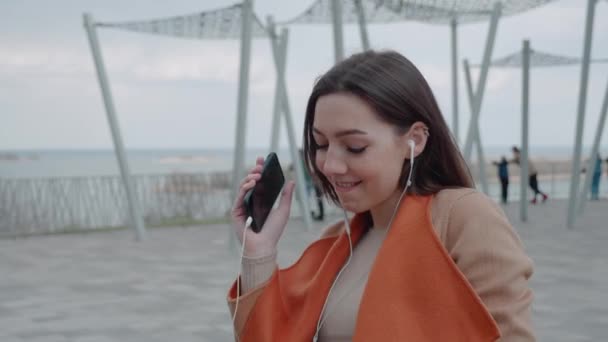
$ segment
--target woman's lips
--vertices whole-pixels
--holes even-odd
[[[339,192],[343,193],[351,191],[357,187],[361,182],[362,181],[359,181],[355,182],[334,182],[334,187],[337,192]]]

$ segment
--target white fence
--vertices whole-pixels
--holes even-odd
[[[0,235],[25,235],[65,231],[120,227],[125,226],[128,221],[127,205],[122,180],[117,176],[104,176],[102,177],[81,177],[38,179],[0,179]],[[133,176],[136,192],[147,225],[168,225],[192,223],[224,217],[233,202],[229,197],[229,174],[170,174],[168,175],[145,175]]]

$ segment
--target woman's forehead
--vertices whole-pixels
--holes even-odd
[[[320,133],[324,134],[329,132],[334,133],[338,131],[354,130],[365,131],[373,130],[377,126],[386,126],[379,116],[369,104],[360,98],[354,95],[346,93],[338,93],[323,96],[318,99],[315,108],[315,113],[313,125],[314,129]]]

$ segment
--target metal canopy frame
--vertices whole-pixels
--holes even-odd
[[[277,70],[277,92],[278,96],[275,111],[275,120],[280,110],[284,113],[290,142],[290,149],[296,172],[298,201],[307,229],[311,230],[312,224],[308,214],[309,208],[303,170],[300,156],[297,152],[297,146],[285,88],[284,71],[286,44],[286,31],[283,51],[275,42],[275,32],[267,29],[253,12],[253,0],[245,0],[241,3],[214,10],[187,15],[141,21],[109,23],[95,23],[91,14],[84,14],[85,28],[87,32],[110,127],[122,177],[127,193],[131,220],[136,232],[136,240],[144,239],[145,228],[141,213],[141,208],[136,198],[124,149],[113,102],[97,36],[96,27],[114,28],[136,32],[172,36],[181,38],[200,39],[240,39],[240,65],[234,157],[231,195],[235,198],[238,187],[238,181],[244,174],[244,163],[250,59],[252,38],[270,37]],[[273,127],[272,148],[278,147],[278,127]],[[228,241],[234,247],[234,236],[230,231]]]
[[[305,11],[293,18],[280,23],[281,25],[300,24],[324,24],[333,23],[334,31],[339,30],[335,26],[339,25],[336,15],[342,23],[358,23],[361,31],[361,39],[364,50],[369,49],[369,40],[367,36],[366,23],[388,23],[406,21],[416,21],[439,25],[450,25],[451,54],[452,70],[452,132],[456,140],[460,142],[459,115],[458,64],[457,31],[458,24],[464,24],[485,21],[491,18],[496,3],[501,5],[501,16],[512,16],[544,5],[557,0],[506,0],[498,1],[476,0],[318,0],[308,7]],[[343,51],[341,36],[337,37],[335,32],[334,44],[336,51]],[[340,55],[336,52],[336,61],[341,59]],[[338,16],[335,11],[340,11]],[[334,4],[340,2],[339,6]]]
[[[463,151],[465,160],[470,163],[473,142],[479,146],[477,147],[480,172],[480,176],[482,184],[482,189],[487,195],[488,189],[485,171],[485,160],[481,146],[482,146],[479,129],[479,117],[481,112],[481,108],[489,71],[489,66],[492,54],[499,20],[501,13],[501,4],[496,2],[491,19],[483,56],[481,70],[477,84],[477,90],[471,100],[471,117],[469,124],[468,133],[464,144]]]
[[[84,14],[83,17],[84,26],[88,36],[89,43],[95,64],[98,81],[102,95],[107,118],[113,140],[114,148],[127,198],[129,213],[131,224],[136,233],[135,237],[137,241],[143,240],[146,235],[145,223],[141,214],[141,207],[136,195],[131,176],[131,174],[125,152],[119,125],[116,115],[115,107],[109,86],[109,81],[106,73],[93,17],[89,14]]]
[[[476,151],[478,158],[479,175],[482,187],[482,191],[489,194],[489,191],[486,174],[485,167],[485,163],[486,165],[483,149],[483,145],[480,143],[475,143]],[[471,78],[470,67],[466,58],[463,62],[463,66],[465,71],[465,77],[466,87],[469,103],[471,108],[473,108],[475,101],[475,95],[476,93],[473,87]],[[480,139],[478,125],[476,125],[476,132],[478,141],[482,140]],[[470,164],[470,160],[466,161]]]
[[[473,89],[467,60],[464,62],[467,91],[472,113],[465,142],[463,148],[465,159],[469,161],[473,145],[476,144],[482,178],[482,188],[487,194],[487,184],[483,167],[483,152],[478,124],[499,18],[516,14],[550,3],[556,0],[499,0],[495,1],[475,0],[318,0],[301,14],[292,19],[275,24],[270,17],[266,28],[252,11],[252,0],[244,0],[243,3],[217,10],[183,16],[135,22],[109,23],[95,23],[90,15],[85,15],[85,22],[111,129],[125,187],[130,191],[128,166],[124,154],[107,80],[95,31],[96,26],[122,29],[138,32],[169,35],[185,38],[200,39],[241,39],[241,56],[233,179],[238,181],[243,171],[250,51],[252,37],[270,36],[277,75],[271,145],[275,150],[278,145],[280,111],[285,115],[290,144],[298,181],[298,196],[306,223],[309,228],[308,201],[302,198],[306,191],[301,189],[303,176],[299,155],[295,149],[295,138],[284,78],[288,32],[285,27],[278,36],[275,27],[295,24],[332,23],[334,35],[334,53],[336,63],[344,58],[343,37],[342,29],[343,23],[358,23],[363,49],[370,49],[366,23],[394,22],[408,20],[440,25],[450,25],[451,40],[453,135],[459,141],[458,94],[458,72],[457,25],[490,20],[477,89]],[[581,84],[575,144],[574,169],[580,168],[580,145],[584,117],[588,69],[594,8],[598,0],[588,0],[584,50],[582,61]],[[530,64],[534,66],[540,56],[545,63],[557,63],[574,64],[575,60],[530,50]],[[573,225],[573,215],[578,189],[578,177],[573,171],[570,193],[570,204],[568,214],[568,227]],[[138,232],[143,230],[137,227],[137,206],[135,196],[130,196],[131,215]],[[504,63],[514,63],[514,55],[505,57]],[[522,112],[527,112],[527,97],[522,103]],[[522,125],[527,125],[527,118],[522,118]],[[521,63],[526,63],[526,59],[521,57]]]
[[[575,134],[575,139],[573,156],[571,180],[569,192],[569,199],[567,217],[567,227],[571,229],[574,227],[577,202],[577,197],[579,190],[579,184],[580,176],[577,171],[581,169],[581,161],[582,139],[586,106],[587,93],[591,51],[593,28],[595,12],[596,0],[587,0],[587,4],[585,25],[580,84],[576,127]],[[592,159],[596,156],[593,154]]]
[[[270,15],[267,19],[268,26],[267,31],[270,39],[277,76],[275,92],[275,107],[273,111],[272,135],[271,140],[271,151],[275,151],[278,146],[278,141],[280,121],[280,116],[278,113],[282,111],[284,115],[291,155],[296,176],[297,196],[300,204],[300,208],[307,230],[311,230],[312,226],[308,196],[305,179],[302,157],[298,150],[297,138],[288,97],[285,75],[285,69],[287,57],[288,35],[288,28],[283,28],[278,36],[276,32],[276,26],[272,17]]]
[[[488,194],[488,186],[485,174],[485,163],[478,122],[489,68],[488,64],[492,54],[499,17],[517,14],[546,4],[556,0],[506,0],[493,2],[476,0],[349,0],[318,0],[301,14],[282,23],[289,24],[334,23],[334,41],[336,62],[342,58],[338,51],[343,51],[341,33],[337,33],[336,26],[341,25],[340,21],[348,23],[358,22],[361,30],[361,38],[365,49],[370,48],[366,43],[367,37],[366,22],[376,23],[380,22],[387,23],[408,20],[443,25],[450,24],[452,83],[452,132],[456,142],[460,141],[459,109],[457,28],[459,23],[472,23],[491,19],[484,51],[483,61],[477,91],[472,90],[470,75],[466,75],[468,97],[471,104],[471,119],[467,136],[463,147],[465,160],[470,163],[472,145],[476,142],[482,190]]]
[[[520,200],[520,218],[523,222],[527,220],[527,184],[525,180],[528,178],[528,167],[529,135],[528,131],[529,123],[529,72],[530,68],[542,68],[547,67],[570,66],[582,64],[584,60],[574,57],[554,54],[535,50],[531,48],[529,40],[524,40],[522,50],[497,59],[491,62],[491,66],[497,68],[522,68],[522,135],[520,165],[521,169]],[[607,87],[593,144],[591,155],[595,156],[598,152],[606,117],[606,113],[608,106],[608,87]],[[578,203],[579,214],[583,214],[585,198],[589,192],[591,180],[590,172],[588,172],[585,178],[584,185],[580,192]],[[589,63],[608,63],[608,59],[589,59]],[[586,169],[591,170],[596,160],[592,157]],[[465,62],[465,74],[470,74]],[[578,174],[577,169],[572,169],[572,173]]]

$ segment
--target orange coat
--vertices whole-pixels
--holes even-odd
[[[496,341],[500,336],[498,326],[470,284],[458,268],[433,230],[430,212],[431,196],[408,196],[395,217],[392,227],[379,251],[365,288],[359,309],[353,341]],[[336,275],[349,256],[349,243],[345,234],[318,240],[310,245],[295,264],[286,269],[275,271],[254,302],[241,306],[239,310],[249,311],[239,341],[311,341],[315,333],[318,320],[324,303]],[[365,229],[362,215],[356,215],[351,222],[353,244],[357,244]],[[229,301],[236,298],[236,281],[229,291]]]

